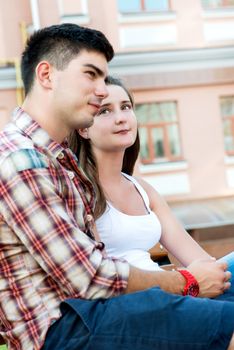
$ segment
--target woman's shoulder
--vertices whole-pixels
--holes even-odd
[[[152,210],[157,207],[162,200],[163,200],[161,196],[155,188],[149,183],[140,177],[138,176],[132,176],[139,184],[144,190],[146,193],[149,199],[149,202],[151,210]]]
[[[141,178],[142,177],[127,174],[122,172],[123,175],[132,182],[138,187],[141,187],[147,194],[148,196],[148,191],[150,194],[150,190],[154,189],[151,185]]]
[[[147,194],[153,192],[158,193],[154,187],[148,182],[142,178],[138,176],[132,176],[133,179],[140,184],[147,193]]]

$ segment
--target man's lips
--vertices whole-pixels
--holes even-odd
[[[94,103],[89,103],[89,105],[96,109],[96,112],[100,109],[101,105],[102,104]]]

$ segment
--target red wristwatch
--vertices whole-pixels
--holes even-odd
[[[198,296],[199,292],[199,285],[197,281],[193,275],[189,272],[186,270],[178,270],[180,269],[176,270],[181,273],[186,280],[186,284],[183,290],[182,294],[185,296],[185,295],[189,295],[194,297]]]

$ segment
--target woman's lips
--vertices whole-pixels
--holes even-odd
[[[120,130],[114,133],[117,134],[125,134],[129,132],[131,130],[127,129],[124,129]]]

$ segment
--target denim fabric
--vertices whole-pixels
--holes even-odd
[[[97,300],[91,301],[76,299],[69,299],[61,304],[61,309],[63,316],[49,328],[43,350],[121,350],[150,350],[154,349],[161,350],[218,350],[227,349],[231,337],[234,330],[234,303],[230,301],[224,301],[225,296],[216,300],[178,296],[167,293],[158,288],[152,288],[148,290],[104,300]],[[234,285],[231,290],[225,295],[233,301]]]

